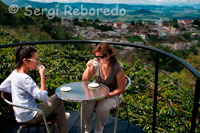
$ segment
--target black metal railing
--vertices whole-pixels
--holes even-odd
[[[154,94],[154,100],[153,113],[153,117],[152,132],[155,132],[156,128],[156,121],[157,115],[156,117],[157,107],[157,95],[159,95],[163,98],[158,92],[158,82],[159,76],[158,78],[159,70],[159,61],[160,55],[163,55],[170,58],[174,60],[185,67],[187,69],[195,76],[197,80],[196,79],[195,91],[193,100],[193,104],[192,117],[190,130],[184,123],[185,128],[192,133],[195,132],[196,127],[197,125],[196,121],[199,111],[198,113],[200,94],[200,72],[199,72],[193,67],[188,63],[178,57],[171,54],[162,50],[155,48],[147,46],[143,46],[135,44],[130,43],[118,42],[99,41],[95,40],[90,41],[86,40],[51,40],[49,41],[43,41],[25,42],[14,43],[10,44],[0,45],[0,48],[4,48],[13,47],[21,45],[41,45],[56,44],[60,44],[67,45],[72,43],[76,45],[82,43],[82,44],[93,43],[97,44],[103,42],[108,43],[113,45],[126,46],[144,49],[145,50],[152,51],[156,53],[155,62],[155,74],[154,72],[155,77],[154,90],[153,88]],[[176,112],[175,113],[178,117],[178,115]],[[171,108],[172,110],[174,109],[172,108]],[[170,105],[168,102],[167,103]]]

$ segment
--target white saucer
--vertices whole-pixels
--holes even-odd
[[[60,91],[71,91],[73,89],[70,87],[64,87],[60,88]]]
[[[95,87],[99,87],[99,84],[97,83],[92,83],[88,84],[88,87],[95,88]]]

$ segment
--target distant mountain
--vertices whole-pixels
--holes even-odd
[[[200,4],[195,4],[194,6],[195,8],[199,8],[200,10]]]
[[[200,8],[200,4],[192,4],[189,3],[185,4],[166,4],[163,6],[177,6],[182,7],[187,6],[195,8]]]
[[[171,6],[169,5],[165,6],[161,5],[138,5],[118,4],[111,4],[91,3],[83,3],[79,2],[75,3],[60,3],[56,2],[50,3],[44,3],[36,2],[25,0],[2,0],[6,5],[16,4],[20,7],[32,6],[32,8],[41,8],[50,9],[55,8],[53,9],[58,9],[60,12],[59,16],[61,17],[76,18],[76,17],[81,18],[96,19],[97,18],[101,20],[120,21],[144,20],[156,21],[162,18],[162,20],[181,19],[199,19],[200,17],[200,4],[194,5],[195,6],[185,5],[178,6],[176,5]],[[102,10],[107,9],[105,10],[109,10],[111,13],[111,10],[118,9],[118,14],[119,12],[120,14],[120,9],[124,9],[126,12],[126,14],[122,16],[122,14],[120,17],[119,13],[118,16],[114,15],[106,15],[105,16],[104,11],[101,12],[97,15],[78,15],[80,16],[72,15],[64,16],[64,11],[66,10],[65,6],[68,6],[72,11],[75,9],[81,10],[81,8],[87,9],[89,13],[90,9],[94,9],[96,13],[98,9]]]
[[[153,12],[148,10],[142,9],[139,10],[133,12],[133,14],[137,15],[135,14],[141,14],[150,15],[157,14]]]

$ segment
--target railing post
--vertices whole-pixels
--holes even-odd
[[[190,131],[190,133],[195,133],[196,124],[196,120],[198,113],[199,104],[200,94],[200,79],[197,79],[196,82],[195,89],[194,100],[192,114],[192,121]]]
[[[157,98],[158,84],[158,77],[159,63],[159,55],[156,51],[155,65],[155,81],[154,96],[154,102],[153,113],[153,117],[152,132],[154,133],[155,132],[156,124],[156,117],[157,103]]]

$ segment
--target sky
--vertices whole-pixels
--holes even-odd
[[[29,1],[45,2],[64,2],[68,3],[71,2],[69,3],[74,2],[82,2],[97,3],[119,3],[134,4],[153,4],[157,5],[162,4],[200,4],[200,0],[31,0]]]

